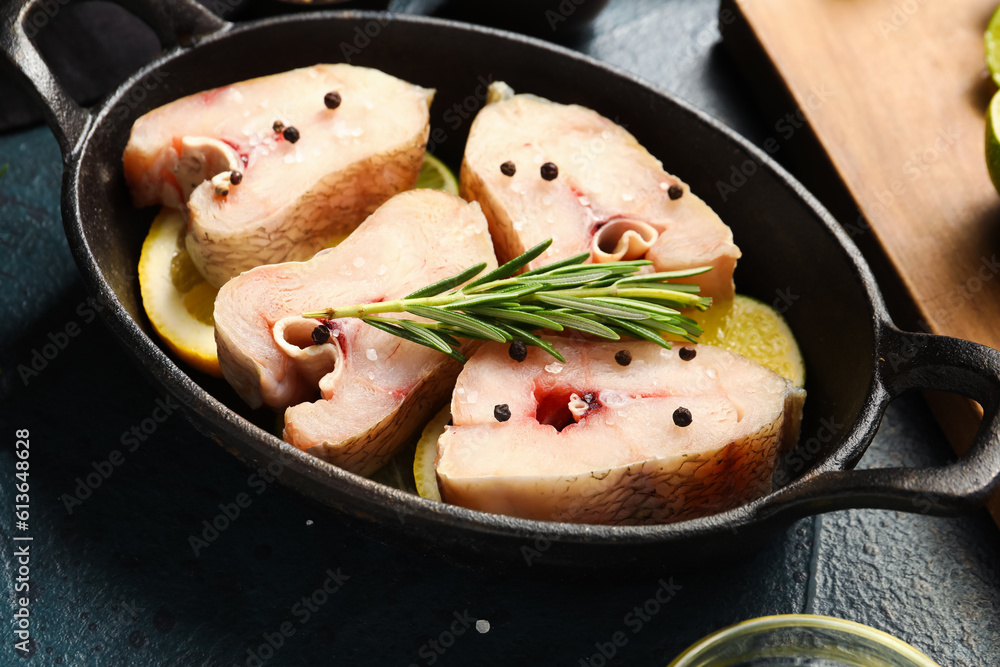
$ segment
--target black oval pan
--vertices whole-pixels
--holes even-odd
[[[653,564],[676,567],[715,555],[742,553],[803,514],[864,506],[944,515],[961,512],[982,504],[1000,479],[1000,353],[978,344],[943,337],[901,332],[891,323],[871,273],[855,246],[811,195],[761,151],[714,120],[633,77],[581,55],[534,40],[497,31],[429,19],[354,12],[303,14],[234,26],[215,17],[190,0],[124,0],[120,2],[155,28],[166,50],[91,110],[79,108],[63,91],[26,36],[25,29],[43,8],[38,0],[9,0],[0,7],[0,45],[42,107],[64,153],[62,212],[71,248],[90,293],[112,304],[101,314],[124,348],[160,390],[174,395],[196,427],[249,465],[271,467],[287,485],[367,526],[384,539],[402,540],[472,561],[522,563],[534,553],[532,565],[596,567]],[[224,84],[320,62],[348,60],[439,90],[432,111],[432,150],[451,164],[459,162],[470,118],[482,104],[488,81],[505,80],[518,90],[591,107],[622,124],[712,206],[731,227],[744,253],[736,277],[740,291],[782,306],[806,358],[809,393],[800,444],[776,473],[779,488],[765,497],[725,513],[675,524],[639,527],[577,525],[529,521],[430,502],[343,471],[291,447],[260,427],[223,383],[189,375],[158,344],[141,308],[136,272],[139,249],[152,213],[131,208],[122,173],[121,156],[133,121],[143,113],[178,97]],[[852,471],[875,434],[886,405],[911,387],[959,392],[980,402],[986,414],[971,450],[958,463],[938,468]],[[752,173],[736,192],[720,193],[716,181],[728,181],[734,165]]]

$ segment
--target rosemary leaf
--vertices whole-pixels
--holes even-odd
[[[711,270],[711,266],[668,272],[660,272],[643,274],[639,274],[618,280],[618,284],[624,284],[638,282],[663,282],[663,281],[690,277],[703,274]]]
[[[551,287],[557,287],[588,284],[597,281],[602,280],[613,275],[613,271],[601,270],[590,270],[558,275],[544,274],[527,278],[520,277],[518,279],[534,281],[543,281]]]
[[[450,348],[446,351],[413,334],[399,326],[391,324],[387,320],[380,318],[364,318],[361,320],[378,329],[408,341],[443,352],[463,364],[468,360],[459,352]]]
[[[481,307],[469,309],[469,314],[486,316],[496,319],[508,320],[529,325],[533,328],[544,328],[556,331],[562,331],[563,327],[558,323],[549,318],[532,313],[519,311],[514,311],[495,308]]]
[[[636,309],[623,307],[615,304],[607,304],[594,300],[571,296],[559,296],[544,292],[532,296],[539,300],[552,305],[624,319],[633,320],[640,320],[647,319],[650,315]]]
[[[431,307],[414,305],[406,307],[406,311],[414,315],[455,326],[458,332],[467,331],[497,342],[507,342],[510,338],[505,332],[461,313]]]
[[[655,315],[670,316],[679,315],[681,311],[654,303],[650,303],[633,299],[626,299],[618,297],[602,297],[604,298],[595,299],[602,303],[618,305],[649,313]]]
[[[532,261],[542,254],[552,243],[553,240],[551,238],[544,241],[492,271],[472,282],[466,286],[466,290],[471,289],[483,284],[504,279],[512,275],[518,270]]]
[[[426,341],[430,347],[433,347],[446,354],[451,351],[451,346],[441,337],[433,331],[419,326],[416,323],[403,319],[398,320],[400,326],[416,336]]]
[[[644,339],[654,343],[666,349],[672,349],[671,344],[667,341],[654,330],[635,322],[614,318],[608,318],[618,328],[623,329],[632,337]]]
[[[552,263],[539,268],[522,273],[519,277],[523,278],[543,273],[548,273],[564,267],[581,264],[590,258],[590,253],[586,252],[561,260]]]
[[[465,270],[451,277],[443,279],[437,282],[420,289],[404,297],[406,299],[412,299],[436,296],[446,291],[463,284],[471,278],[479,274],[487,266],[486,263],[480,263]]]
[[[547,317],[565,327],[592,334],[600,337],[614,340],[618,340],[621,337],[615,331],[593,320],[564,312],[549,312]]]

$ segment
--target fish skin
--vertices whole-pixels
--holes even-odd
[[[416,185],[429,132],[429,108],[434,92],[373,69],[341,64],[322,64],[238,83],[184,97],[145,114],[135,122],[123,156],[125,176],[136,207],[160,204],[184,208],[188,219],[187,249],[204,277],[216,287],[244,271],[262,264],[308,259],[334,236],[345,236],[390,197]],[[211,181],[178,184],[181,139],[215,139],[232,148],[244,164],[242,183],[229,187],[226,197],[218,197]],[[288,142],[271,128],[276,119],[300,131],[298,142]],[[322,99],[329,90],[340,90],[343,100],[336,110],[327,110]]]
[[[558,104],[532,95],[494,95],[478,114],[471,127],[460,174],[462,197],[480,202],[487,218],[500,261],[506,261],[549,237],[555,238],[551,248],[529,267],[534,268],[562,258],[592,250],[592,239],[598,228],[614,220],[636,220],[648,224],[659,234],[646,255],[658,272],[712,265],[714,270],[685,281],[701,285],[703,295],[727,299],[734,295],[732,274],[740,254],[728,226],[677,177],[664,171],[661,163],[620,125],[583,106]],[[548,161],[558,165],[557,179],[548,182],[540,177],[540,165]],[[517,173],[511,178],[500,172],[501,163],[514,161]],[[667,195],[670,185],[681,186],[684,195],[674,201]],[[506,85],[501,83],[491,86],[491,94]]]
[[[765,368],[720,348],[692,344],[698,355],[688,362],[648,341],[596,342],[546,336],[568,360],[563,366],[535,347],[521,364],[510,359],[505,344],[486,343],[460,373],[452,403],[453,423],[439,439],[437,469],[443,500],[477,510],[538,520],[617,525],[657,524],[691,519],[735,507],[769,492],[776,459],[796,444],[806,392]],[[559,431],[535,418],[542,397],[571,390],[596,394],[599,405],[576,422]],[[680,406],[690,409],[694,420],[685,429],[674,424],[672,413]],[[494,404],[507,403],[511,419],[498,423],[493,414]],[[633,361],[625,368],[613,361],[616,351],[629,349]]]
[[[373,473],[445,403],[462,365],[443,354],[385,333],[354,318],[333,319],[336,334],[326,344],[314,345],[310,336],[318,321],[299,317],[301,313],[325,308],[396,299],[481,261],[489,268],[498,266],[479,205],[436,190],[413,190],[397,195],[384,204],[339,246],[321,252],[309,261],[259,266],[230,281],[221,289],[215,305],[216,341],[223,375],[249,405],[284,410],[284,436],[287,442],[358,474]]]

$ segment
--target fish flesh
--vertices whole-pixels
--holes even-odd
[[[124,173],[136,207],[160,204],[185,210],[189,229],[184,243],[200,272],[216,288],[245,270],[264,264],[304,259],[349,233],[389,197],[415,186],[429,133],[429,108],[434,92],[373,69],[342,64],[321,64],[229,85],[181,98],[147,113],[136,121],[123,155]]]
[[[471,126],[460,174],[462,196],[481,203],[501,261],[507,261],[547,238],[555,239],[546,253],[532,263],[530,269],[579,253],[590,252],[593,263],[648,258],[658,272],[709,266],[713,270],[685,281],[699,284],[703,295],[724,299],[732,298],[734,291],[732,275],[740,254],[729,227],[681,179],[664,171],[661,163],[621,126],[590,109],[576,105],[563,105],[528,94],[515,94],[505,83],[497,82],[490,86],[488,101]]]
[[[302,318],[301,313],[397,299],[482,261],[494,269],[497,264],[480,206],[439,191],[422,189],[400,193],[381,206],[340,245],[322,251],[308,261],[259,266],[231,280],[219,291],[214,310],[218,356],[223,375],[251,407],[267,406],[284,412],[284,440],[358,474],[373,473],[446,402],[462,365],[442,353],[401,339],[351,317],[323,322],[327,332],[315,338],[318,320]]]
[[[486,342],[466,365],[458,379],[451,403],[453,423],[438,440],[437,474],[443,500],[469,508],[530,519],[613,525],[655,524],[697,517],[735,507],[769,491],[776,458],[797,443],[805,391],[760,365],[722,349],[706,345],[687,344],[667,350],[649,341],[591,341],[554,336],[546,338],[567,358],[564,365],[534,346],[522,363],[511,358],[507,345]]]

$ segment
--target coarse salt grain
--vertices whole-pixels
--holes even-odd
[[[378,359],[378,355],[376,349],[370,348],[366,350],[366,355],[369,360],[374,361]]]

